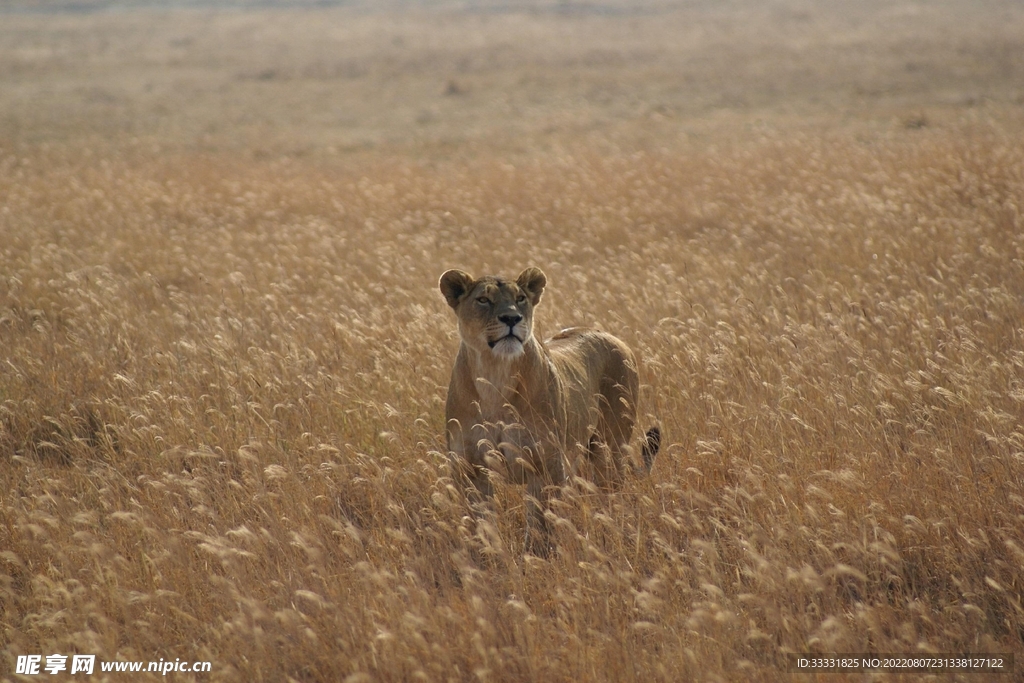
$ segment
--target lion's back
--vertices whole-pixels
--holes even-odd
[[[593,369],[595,364],[601,364],[613,360],[629,361],[635,369],[632,352],[626,344],[615,336],[597,329],[585,327],[572,327],[560,331],[547,340],[545,344],[551,355],[572,358],[579,361],[589,361],[588,365]]]
[[[620,385],[631,393],[635,392],[638,381],[636,361],[632,352],[624,342],[609,333],[587,327],[573,327],[558,332],[545,343],[558,372],[566,379],[573,378],[587,394],[606,393],[612,385]]]

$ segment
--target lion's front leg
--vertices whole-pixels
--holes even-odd
[[[494,491],[490,476],[490,470],[486,466],[476,465],[469,465],[470,472],[466,478],[470,486],[466,488],[470,505],[474,512],[479,513],[487,509],[494,495]]]
[[[548,525],[544,514],[549,502],[550,494],[541,477],[531,477],[527,484],[526,512],[527,522],[525,544],[525,552],[540,557],[547,557],[550,552],[551,544]]]
[[[452,459],[453,469],[458,484],[467,494],[471,508],[478,512],[484,510],[493,496],[494,490],[490,480],[487,455],[494,448],[489,437],[493,437],[483,425],[477,424],[464,429],[457,419],[451,419],[448,423],[448,443],[449,455]]]
[[[525,468],[526,500],[526,531],[525,548],[526,552],[541,557],[546,557],[550,552],[552,546],[549,527],[545,513],[550,507],[550,502],[565,482],[565,474],[561,454],[559,450],[538,445],[532,451],[529,466]]]

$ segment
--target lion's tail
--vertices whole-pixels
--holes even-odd
[[[661,434],[659,426],[652,426],[645,434],[642,445],[642,454],[644,474],[650,473],[655,459],[661,444]]]

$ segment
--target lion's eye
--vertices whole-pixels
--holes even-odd
[[[483,305],[489,305],[490,301],[487,297],[481,296],[476,299],[477,302]]]
[[[517,298],[517,302],[518,304],[522,304],[526,303],[527,299],[528,298],[524,295],[520,294]]]

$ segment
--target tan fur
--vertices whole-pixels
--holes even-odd
[[[635,356],[623,342],[610,334],[586,328],[564,330],[543,344],[532,335],[533,311],[540,301],[547,279],[538,268],[527,268],[514,281],[491,276],[475,279],[464,271],[448,270],[441,278],[438,286],[457,315],[461,343],[452,373],[446,405],[447,444],[461,472],[473,485],[475,503],[485,502],[493,492],[488,474],[493,470],[527,487],[530,516],[529,551],[542,550],[546,543],[543,510],[552,485],[562,485],[569,476],[586,476],[605,489],[615,489],[622,481],[636,415],[638,377]],[[660,443],[660,433],[656,426],[647,433],[643,443],[643,466],[632,468],[640,472],[649,472]]]

